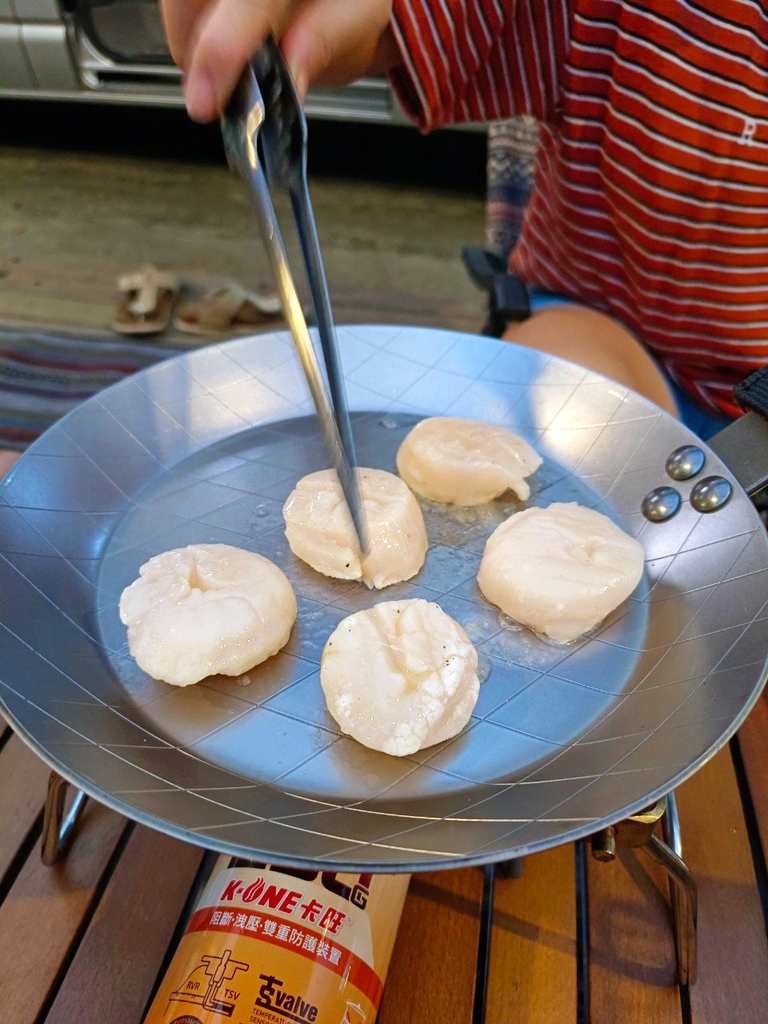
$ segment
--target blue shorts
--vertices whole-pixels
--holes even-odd
[[[688,394],[671,380],[666,378],[677,404],[681,421],[703,440],[707,440],[722,429],[731,421],[726,418],[717,416],[705,410],[696,404]],[[530,288],[529,293],[531,311],[535,312],[550,306],[572,303],[574,301],[552,293],[547,292],[537,288]]]

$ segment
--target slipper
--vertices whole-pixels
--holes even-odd
[[[179,294],[179,287],[177,277],[170,273],[161,271],[153,265],[149,264],[134,273],[121,276],[118,280],[118,289],[122,293],[122,297],[115,310],[111,326],[114,331],[128,335],[147,335],[160,333],[168,327],[173,309]]]
[[[282,309],[279,297],[272,295],[262,295],[247,291],[239,285],[229,284],[212,290],[204,298],[181,303],[177,309],[173,325],[180,331],[197,335],[219,334],[237,328],[250,328],[266,319],[280,316]]]

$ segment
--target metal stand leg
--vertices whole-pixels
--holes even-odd
[[[667,796],[667,802],[666,811],[662,819],[662,828],[665,842],[670,846],[677,856],[682,859],[682,841],[680,824],[675,792],[671,791]]]
[[[662,821],[665,842],[652,835],[645,847],[649,853],[665,870],[669,877],[671,906],[673,922],[678,975],[681,985],[691,985],[695,982],[697,973],[697,920],[698,898],[696,882],[691,872],[682,859],[682,844],[674,792],[668,795],[667,811]]]
[[[667,803],[667,809],[662,819],[662,829],[665,842],[674,852],[678,858],[683,859],[682,837],[675,793],[673,791],[668,794]],[[675,939],[678,974],[682,978],[684,972],[681,963],[683,958],[684,946],[679,940],[680,930],[685,928],[686,911],[677,885],[670,881],[670,897]],[[696,922],[694,913],[694,940],[693,955],[694,961],[693,976],[695,980],[696,970],[696,955],[695,936]],[[696,899],[695,880],[692,880],[694,888],[694,905]]]
[[[65,853],[72,840],[75,826],[85,806],[87,795],[80,790],[76,791],[69,812],[64,813],[66,793],[69,784],[55,772],[50,773],[44,814],[41,855],[43,863],[47,866],[53,866]]]
[[[483,868],[483,884],[478,945],[477,965],[473,1005],[472,1024],[484,1024],[486,1015],[486,1006],[492,934],[494,891],[494,885],[496,869],[494,864],[489,864]]]
[[[591,837],[592,854],[598,861],[609,862],[615,858],[617,847],[644,848],[665,870],[669,878],[671,911],[674,933],[678,979],[681,985],[690,985],[695,982],[697,970],[697,887],[692,874],[682,858],[682,840],[675,796],[673,792],[652,807],[603,830]],[[665,842],[653,833],[659,821],[661,821]]]
[[[496,865],[496,877],[502,879],[519,879],[524,875],[525,857],[520,857],[501,862]]]

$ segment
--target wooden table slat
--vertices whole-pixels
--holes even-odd
[[[200,849],[142,827],[137,827],[131,836],[104,893],[46,1019],[46,1024],[103,1024],[139,1024],[161,963],[198,870],[203,855]],[[126,956],[126,935],[129,939],[131,956]]]
[[[768,857],[768,695],[764,692],[739,732],[738,740],[749,784],[750,793],[760,835],[764,859]]]
[[[569,845],[527,858],[523,876],[519,879],[497,880],[487,1015],[487,1024],[509,1024],[512,1020],[532,1024],[575,1024],[577,1011],[576,913],[574,847]]]
[[[50,770],[41,759],[34,754],[20,738],[11,735],[0,752],[0,824],[0,880],[4,877],[17,852],[44,806]]]
[[[65,861],[53,868],[44,867],[36,850],[31,853],[0,908],[0,1004],[3,1019],[16,1024],[35,1024],[86,919],[104,872],[126,827],[125,818],[91,801],[81,819],[77,838]]]
[[[734,1021],[740,1024],[764,1024],[768,1016],[768,946],[763,915],[737,783],[729,749],[725,748],[678,790],[684,857],[696,878],[699,890],[699,961],[698,980],[690,991],[693,1024],[717,1024]]]
[[[377,1024],[422,1024],[426,1022],[470,1022],[474,989],[482,877],[481,870],[468,868],[454,871],[424,873],[413,876],[404,908]]]
[[[665,874],[644,852],[621,848],[613,863],[599,863],[589,856],[588,862],[589,923],[590,927],[590,986],[591,1024],[614,1024],[618,1021],[639,1022],[646,1024],[681,1024],[681,1009],[679,989],[677,985],[674,944]]]

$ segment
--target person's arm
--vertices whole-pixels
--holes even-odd
[[[394,0],[390,25],[402,59],[389,75],[403,107],[425,132],[444,125],[471,122],[503,121],[517,114],[531,114],[542,121],[556,120],[559,103],[560,71],[563,65],[569,32],[570,3],[550,0]]]
[[[191,118],[204,122],[212,121],[222,112],[247,61],[269,33],[278,37],[300,93],[304,95],[310,81],[323,81],[330,85],[346,83],[371,70],[388,71],[401,59],[388,29],[392,3],[388,0],[161,0],[166,31],[173,59],[185,72],[185,99]]]
[[[278,38],[302,98],[309,83],[344,84],[370,71],[388,72],[404,109],[424,130],[459,122],[503,120],[517,113],[528,113],[547,121],[555,111],[568,25],[568,5],[544,0],[220,0],[161,0],[168,38],[175,61],[185,70],[185,95],[190,116],[201,121],[212,121],[221,113],[247,61],[269,32]]]

